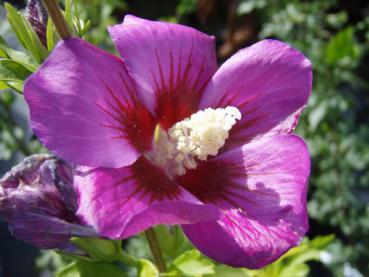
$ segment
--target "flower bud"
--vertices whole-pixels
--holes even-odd
[[[90,227],[83,225],[75,215],[77,204],[77,197],[72,185],[74,171],[74,167],[49,155],[34,155],[25,159],[18,165],[12,168],[0,181],[0,216],[7,222],[12,233],[19,239],[44,249],[53,248],[58,248],[65,251],[73,251],[77,248],[70,241],[70,237],[76,237],[97,236],[94,230]]]
[[[42,0],[29,0],[26,7],[25,16],[27,20],[28,20],[38,36],[42,43],[46,46],[47,42],[46,41],[46,30],[47,26],[48,14],[42,2]]]

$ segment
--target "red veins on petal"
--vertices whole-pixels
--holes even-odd
[[[243,185],[239,184],[234,179],[247,178],[243,165],[222,161],[208,161],[199,164],[197,168],[192,170],[188,170],[185,175],[177,176],[177,180],[179,184],[205,203],[227,202],[232,205],[238,206],[230,196],[241,197],[233,192],[236,190],[243,190],[248,189]]]
[[[180,188],[172,181],[168,177],[161,169],[151,163],[150,161],[143,157],[142,157],[131,167],[138,184],[137,189],[134,191],[133,195],[141,192],[142,197],[149,195],[151,197],[150,202],[157,200],[161,201],[165,199],[171,199],[169,200],[177,199],[177,197],[180,192]]]
[[[156,55],[155,59],[159,70],[159,81],[153,73],[157,103],[155,112],[162,127],[166,130],[173,126],[176,123],[196,112],[198,108],[198,104],[203,91],[208,81],[201,83],[201,79],[205,71],[205,66],[206,60],[202,60],[201,67],[196,78],[191,84],[190,77],[191,71],[193,71],[195,65],[193,61],[194,58],[192,48],[188,58],[185,62],[182,57],[182,50],[179,54],[178,67],[176,73],[174,67],[174,59],[172,51],[170,54],[170,72],[169,81],[166,82],[161,62],[158,54],[155,50]]]
[[[100,123],[101,126],[117,131],[117,135],[112,137],[112,139],[127,139],[141,152],[151,149],[154,129],[156,124],[154,118],[150,113],[140,102],[136,97],[133,88],[129,86],[121,75],[122,83],[128,93],[129,100],[126,95],[123,94],[124,104],[120,99],[116,93],[103,81],[101,81],[104,85],[109,93],[107,96],[109,100],[107,102],[109,106],[106,107],[98,103],[96,103],[100,110],[107,115],[108,121]]]

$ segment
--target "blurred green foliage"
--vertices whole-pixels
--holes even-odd
[[[311,219],[311,237],[321,234],[336,233],[336,239],[325,252],[324,266],[328,268],[333,276],[346,276],[347,268],[360,271],[364,277],[369,275],[369,119],[369,70],[369,4],[365,1],[318,0],[313,1],[261,0],[247,0],[231,1],[213,0],[147,1],[142,0],[128,1],[113,0],[97,1],[80,0],[63,2],[68,24],[74,33],[107,50],[115,51],[105,27],[121,21],[125,13],[187,24],[217,36],[218,55],[223,60],[240,48],[265,37],[273,37],[287,42],[299,49],[312,61],[314,72],[313,93],[300,121],[297,132],[306,138],[312,157],[312,175],[310,180],[309,201],[308,207]],[[58,39],[51,23],[48,23],[48,43],[45,47],[41,44],[23,17],[8,5],[9,23],[17,26],[16,35],[24,48],[23,52],[16,51],[8,46],[0,37],[0,90],[6,90],[0,94],[0,160],[9,160],[16,151],[27,155],[42,150],[35,138],[27,138],[24,131],[14,119],[12,108],[16,98],[11,90],[21,92],[23,81],[47,55]],[[178,235],[167,241],[165,252],[174,257],[186,256],[178,261],[177,268],[186,269],[186,257],[199,257],[197,263],[202,263],[210,270],[203,256],[191,252]],[[294,263],[288,261],[290,253],[263,271],[247,272],[253,276],[282,276],[273,274]],[[149,256],[138,236],[129,241],[128,250],[143,258]],[[218,276],[248,276],[221,266],[212,268]],[[290,251],[297,256],[302,248],[305,253],[322,250],[314,246],[314,239],[310,244],[305,241],[300,247]],[[297,276],[306,276],[308,268],[302,257],[295,270]],[[166,228],[157,232],[169,232]],[[315,252],[310,258],[316,259]]]
[[[180,230],[179,226],[168,228],[164,226],[159,226],[154,229],[160,239],[161,236],[160,244],[162,248],[164,256],[168,257],[168,276],[173,276],[220,277],[224,276],[235,277],[303,277],[308,276],[310,270],[307,263],[313,261],[320,261],[322,255],[329,255],[325,251],[335,238],[334,235],[322,236],[318,236],[311,240],[305,238],[298,247],[293,248],[275,262],[265,268],[258,270],[251,270],[229,267],[224,265],[218,264],[202,255],[198,250],[194,250],[192,246]],[[149,249],[147,249],[143,236],[138,236],[129,240],[125,248],[130,253],[135,255],[139,252],[140,258],[152,259]]]

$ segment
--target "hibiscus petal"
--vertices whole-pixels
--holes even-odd
[[[292,133],[297,123],[302,108],[306,104],[311,91],[312,79],[312,73],[310,61],[306,59],[302,53],[282,42],[275,40],[264,40],[241,50],[224,63],[215,74],[206,88],[200,103],[200,108],[235,106],[242,112],[242,119],[232,130],[224,150],[240,146],[254,138],[262,135],[285,134]]]
[[[218,261],[232,266],[253,268],[259,268],[275,260],[292,247],[298,244],[308,228],[308,220],[306,206],[307,180],[310,170],[310,158],[306,145],[299,137],[287,135],[277,135],[270,139],[265,139],[260,142],[248,144],[242,147],[226,153],[209,162],[218,163],[220,168],[227,168],[229,182],[223,185],[223,191],[214,203],[222,210],[222,218],[216,222],[183,225],[184,231],[193,244],[210,257]]]
[[[75,186],[79,194],[79,208],[77,212],[81,219],[95,227],[99,233],[113,239],[122,239],[138,233],[157,224],[186,224],[219,219],[219,210],[212,204],[205,205],[186,191],[167,178],[163,172],[144,158],[140,158],[134,165],[117,169],[99,168],[87,170],[83,169],[75,179]]]
[[[136,141],[146,142],[151,139],[154,126],[151,122],[148,112],[138,106],[135,100],[135,90],[134,85],[122,61],[118,58],[80,39],[74,38],[60,42],[39,70],[26,81],[24,89],[25,97],[30,107],[31,125],[35,133],[45,146],[57,156],[77,164],[93,166],[119,167],[131,164],[139,157],[140,148]],[[141,139],[137,140],[138,135]]]
[[[166,128],[171,127],[174,123],[187,117],[197,110],[199,98],[206,84],[216,70],[216,62],[214,38],[206,35],[190,27],[169,23],[150,21],[127,15],[123,23],[109,28],[110,34],[135,81],[142,100],[151,111],[156,113],[162,125]]]

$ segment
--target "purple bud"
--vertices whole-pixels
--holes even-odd
[[[48,14],[42,2],[42,0],[28,0],[28,1],[25,12],[25,16],[27,20],[28,20],[40,39],[42,43],[46,46],[47,45],[46,38],[46,29],[48,17]]]
[[[25,159],[18,165],[12,168],[0,181],[0,216],[7,222],[12,233],[19,239],[37,246],[44,249],[51,248],[58,248],[67,251],[74,251],[75,247],[70,242],[70,237],[80,237],[97,236],[96,232],[90,227],[83,225],[75,215],[77,204],[77,197],[72,185],[74,171],[74,167],[61,160],[55,158],[50,155],[45,154],[43,155],[34,155]]]

